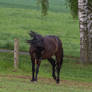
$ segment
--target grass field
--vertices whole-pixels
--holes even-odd
[[[5,91],[10,92],[62,92],[60,91],[65,92],[92,92],[92,84],[88,83],[84,83],[78,82],[80,83],[72,81],[71,82],[69,81],[62,81],[62,83],[58,85],[56,85],[53,81],[49,80],[47,81],[41,80],[37,83],[32,83],[28,80],[30,79],[19,79],[10,77],[6,78],[8,77],[3,78],[5,77],[0,77],[0,91],[3,92],[7,92]]]
[[[55,0],[50,0],[50,8],[47,16],[43,17],[41,14],[40,6],[36,4],[36,0],[0,0],[0,49],[13,49],[14,39],[17,38],[19,39],[20,49],[22,51],[28,51],[29,47],[29,46],[26,42],[26,40],[30,39],[28,33],[32,30],[41,34],[44,36],[47,35],[56,35],[62,40],[64,49],[64,55],[68,56],[72,56],[79,57],[80,55],[80,42],[79,29],[79,25],[78,20],[73,20],[71,15],[70,15],[69,11],[70,10],[65,8],[65,0]],[[32,75],[31,70],[32,67],[30,62],[30,57],[27,55],[20,55],[19,58],[19,62],[18,69],[15,73],[14,70],[13,64],[14,58],[13,53],[0,53],[0,92],[50,92],[91,92],[92,90],[92,65],[83,65],[77,60],[79,59],[73,60],[72,58],[70,59],[65,57],[60,76],[61,81],[59,85],[56,84],[51,75],[52,69],[51,71],[51,66],[47,60],[42,61],[40,68],[40,71],[38,77],[38,82],[36,83],[29,82]]]
[[[51,75],[51,65],[46,60],[42,61],[40,68],[40,70],[38,76],[38,81],[39,82],[35,83],[30,82],[31,76],[32,76],[31,69],[30,57],[26,55],[20,55],[19,62],[19,68],[16,73],[15,71],[14,73],[13,62],[13,54],[11,53],[0,53],[0,92],[32,92],[64,92],[91,92],[92,90],[92,67],[91,65],[87,65],[85,66],[79,63],[79,61],[70,59],[64,58],[64,61],[60,75],[60,79],[61,79],[60,83],[58,86],[56,83],[53,79]]]
[[[87,65],[85,66],[81,64],[80,64],[78,60],[75,60],[64,58],[64,61],[61,72],[61,79],[64,80],[70,80],[81,81],[88,82],[92,82],[92,72],[91,74],[92,70],[92,66],[91,65]],[[3,53],[0,53],[0,74],[4,74],[4,75],[8,74],[12,75],[10,74],[17,75],[22,75],[31,76],[31,66],[30,57],[27,55],[20,55],[19,62],[19,68],[17,72],[12,72],[14,71],[13,64],[13,54],[11,53],[5,53],[7,54]],[[51,73],[52,69],[51,71],[51,66],[49,62],[47,60],[43,60],[40,67],[39,77],[52,78]]]
[[[78,20],[73,20],[71,14],[70,16],[69,12],[62,12],[66,10],[64,7],[65,6],[61,6],[65,9],[58,12],[51,10],[49,12],[47,16],[46,17],[42,17],[40,12],[41,11],[36,9],[31,8],[31,6],[31,4],[29,8],[25,8],[26,6],[27,5],[28,7],[29,3],[33,4],[32,5],[36,5],[34,1],[35,0],[29,0],[30,2],[25,2],[25,0],[21,3],[21,0],[10,0],[4,1],[6,0],[0,0],[1,5],[0,12],[0,48],[14,49],[13,48],[13,44],[14,38],[18,38],[20,41],[20,50],[24,51],[28,51],[28,47],[29,47],[27,43],[26,42],[27,39],[29,39],[29,35],[28,34],[31,29],[34,30],[39,33],[43,35],[56,35],[60,37],[60,38],[63,42],[64,51],[65,55],[70,55],[70,52],[72,56],[80,57],[79,51],[80,53],[80,43],[79,38],[80,40],[79,33],[79,27]],[[59,11],[60,4],[58,5],[59,2],[57,2],[55,6],[59,5],[55,9],[58,9]],[[16,6],[19,4],[25,5],[25,6],[19,7]],[[53,6],[54,8],[54,3],[52,3],[52,9],[54,9]],[[22,5],[18,5],[20,6]],[[23,8],[21,7],[25,7]],[[2,4],[3,3],[5,4]],[[10,4],[12,5],[9,5]],[[13,5],[14,4],[16,5]]]
[[[20,50],[23,51],[28,51],[29,47],[29,46],[26,42],[26,40],[30,39],[29,35],[28,34],[30,30],[33,30],[43,35],[43,36],[48,35],[56,35],[62,40],[64,49],[64,55],[67,56],[72,56],[79,57],[80,55],[80,42],[79,29],[79,25],[78,20],[73,20],[71,15],[70,15],[69,11],[70,10],[65,8],[65,0],[55,0],[50,0],[50,5],[48,15],[44,17],[41,14],[40,6],[36,4],[36,0],[0,0],[0,49],[13,49],[14,39],[18,38],[20,42]],[[60,76],[61,81],[59,85],[56,84],[51,75],[52,69],[51,71],[51,66],[47,60],[43,60],[40,67],[40,71],[38,77],[38,81],[39,82],[35,83],[30,82],[31,76],[32,76],[31,69],[32,68],[30,58],[28,55],[20,55],[19,58],[19,64],[18,69],[15,73],[14,71],[13,62],[14,58],[13,53],[0,53],[0,92],[92,92],[92,65],[83,65],[77,60],[79,59],[70,59],[65,57]]]

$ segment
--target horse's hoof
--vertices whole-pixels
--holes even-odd
[[[59,79],[57,79],[56,82],[58,85],[60,83]]]
[[[54,75],[53,79],[56,80],[56,77]]]
[[[30,81],[33,83],[37,83],[37,81]]]
[[[56,80],[56,77],[53,77],[54,80]]]
[[[54,75],[52,75],[54,80],[56,80],[56,76]]]
[[[32,79],[31,82],[37,82],[37,79]]]
[[[31,82],[34,82],[35,80],[36,79],[32,79]]]
[[[55,82],[58,84],[61,82],[57,81]]]

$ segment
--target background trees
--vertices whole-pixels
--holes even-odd
[[[66,0],[67,4],[70,8],[71,13],[73,17],[74,18],[75,18],[79,15],[80,32],[80,55],[81,61],[85,62],[92,63],[92,0]],[[42,12],[45,16],[47,14],[48,6],[49,2],[48,1],[50,0],[40,0],[42,8]]]
[[[78,15],[78,0],[66,0],[68,7],[70,7],[70,10],[73,17],[76,18]],[[92,4],[92,0],[88,0],[88,6],[90,7]]]
[[[78,0],[78,6],[79,10],[78,8],[79,15],[79,19],[80,29],[80,55],[81,61],[85,62],[85,64],[88,60],[88,55],[89,57],[88,52],[88,46],[89,48],[88,44],[89,46],[88,39],[88,32],[87,23],[88,17],[87,19],[88,7],[87,9],[88,0]]]
[[[88,63],[92,63],[92,0],[73,0],[75,1],[71,0],[68,0],[69,6],[71,10],[72,15],[74,18],[78,15],[79,15],[79,19],[80,29],[80,55],[81,61]]]

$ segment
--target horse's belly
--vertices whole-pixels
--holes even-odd
[[[47,52],[49,53],[43,53],[42,58],[45,59],[52,58],[50,57],[54,56],[55,53]]]

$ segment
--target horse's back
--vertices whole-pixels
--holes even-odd
[[[60,45],[60,47],[62,47],[62,43],[60,39],[56,36],[48,36],[44,37],[44,43],[46,47],[50,46],[48,47],[51,49],[50,47],[52,47],[53,50],[54,49],[55,51],[55,48],[58,49]]]
[[[58,37],[54,36],[48,36],[44,37],[44,42],[45,50],[43,52],[43,58],[49,58],[54,55],[58,52],[61,47],[62,49],[62,44]]]

